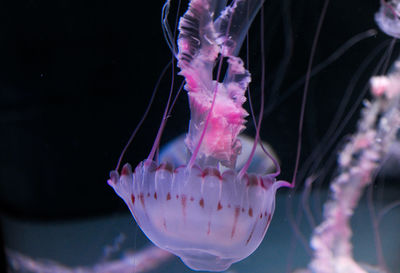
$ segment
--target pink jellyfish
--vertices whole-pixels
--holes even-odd
[[[185,77],[191,112],[189,129],[184,142],[190,155],[188,162],[180,166],[174,166],[169,162],[157,163],[154,159],[165,123],[168,106],[153,147],[148,157],[137,166],[133,172],[129,163],[124,166],[120,175],[117,168],[111,172],[108,182],[128,206],[137,223],[152,242],[159,247],[179,256],[188,267],[195,270],[222,271],[226,269],[233,263],[244,259],[257,249],[265,235],[274,212],[276,190],[281,187],[293,187],[292,183],[275,180],[281,171],[277,162],[266,152],[275,164],[277,171],[271,174],[247,173],[258,143],[262,112],[259,116],[255,140],[249,156],[241,169],[236,168],[236,161],[242,146],[238,136],[245,127],[247,113],[242,106],[246,100],[245,92],[251,79],[250,74],[244,67],[242,60],[237,56],[245,36],[252,21],[262,5],[264,0],[234,0],[227,6],[227,1],[215,0],[191,0],[188,10],[180,20],[177,57],[181,75]],[[227,69],[225,75],[221,75],[222,60],[227,60]],[[213,78],[213,68],[217,66],[217,77]],[[168,10],[169,0],[163,8]]]

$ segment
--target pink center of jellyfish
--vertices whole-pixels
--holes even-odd
[[[238,52],[252,20],[262,5],[263,0],[238,0],[223,8],[217,0],[192,0],[187,11],[180,20],[178,41],[179,51],[177,55],[179,68],[186,81],[185,89],[188,93],[191,111],[191,119],[185,143],[191,157],[187,164],[176,168],[169,163],[159,164],[153,161],[152,155],[137,166],[133,173],[129,164],[124,165],[120,176],[117,171],[112,171],[108,182],[126,203],[141,229],[154,244],[179,256],[186,265],[195,270],[222,271],[227,269],[231,264],[247,257],[258,247],[264,237],[269,225],[274,211],[276,189],[287,184],[275,181],[276,175],[246,174],[248,163],[243,171],[236,170],[236,160],[241,151],[241,144],[237,137],[244,128],[245,117],[249,114],[241,107],[246,100],[244,95],[250,80],[250,74],[243,66],[242,60],[236,56]],[[227,60],[228,67],[223,76],[218,70],[216,79],[213,78],[213,69],[220,66],[221,57]],[[223,165],[226,170],[221,172]]]

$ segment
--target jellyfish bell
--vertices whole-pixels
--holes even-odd
[[[386,34],[395,38],[400,38],[400,0],[388,0],[390,1],[381,0],[381,5],[379,11],[375,15],[375,20],[380,29]]]
[[[247,257],[256,249],[261,242],[266,232],[274,212],[276,184],[269,176],[246,175],[240,180],[235,171],[226,171],[221,174],[217,168],[210,167],[203,169],[196,165],[189,169],[184,166],[173,169],[171,165],[165,164],[157,165],[152,161],[145,161],[138,165],[133,174],[129,164],[125,165],[120,176],[115,172],[111,173],[110,183],[119,195],[124,199],[142,230],[154,244],[179,256],[186,265],[195,270],[224,271],[232,264]]]
[[[265,235],[274,212],[276,190],[281,187],[291,187],[291,183],[275,180],[281,171],[275,159],[266,152],[277,169],[275,173],[266,174],[267,164],[262,172],[250,173],[251,163],[258,150],[261,118],[259,118],[254,142],[240,169],[237,168],[238,158],[242,151],[242,143],[238,137],[245,127],[246,118],[248,114],[242,106],[246,99],[244,94],[250,81],[250,73],[245,69],[242,61],[237,55],[249,27],[256,14],[263,4],[263,0],[242,0],[232,1],[227,7],[225,1],[207,0],[191,0],[187,11],[180,20],[177,57],[181,75],[185,77],[185,88],[188,93],[191,115],[188,133],[183,141],[190,155],[184,165],[173,166],[172,162],[157,163],[154,158],[165,123],[165,114],[156,139],[148,158],[141,162],[133,171],[129,163],[124,166],[120,175],[117,169],[111,172],[108,182],[128,206],[136,221],[146,235],[154,244],[179,256],[186,265],[195,270],[224,271],[233,263],[244,259],[257,249]],[[221,66],[223,57],[228,65],[225,75],[221,75]],[[213,76],[214,67],[218,67],[216,80]],[[174,148],[183,149],[181,140]]]
[[[185,143],[186,134],[182,134],[162,146],[159,153],[159,162],[168,162],[175,166],[185,165],[190,158],[190,154],[187,150]],[[272,158],[278,158],[272,147],[267,142],[262,142],[262,148],[260,144],[257,146],[247,172],[252,173],[271,173],[275,171],[275,165],[272,159],[266,156],[264,150],[268,151]],[[252,151],[255,139],[245,134],[240,134],[238,137],[242,147],[240,152],[237,157],[235,170],[238,171],[244,167]],[[220,172],[230,169],[220,164]]]

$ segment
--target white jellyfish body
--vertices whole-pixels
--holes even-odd
[[[378,25],[382,31],[386,33],[386,34],[395,38],[400,38],[400,0],[391,0],[386,2],[385,0],[381,0],[381,5],[379,11],[375,15],[375,20]]]
[[[186,164],[190,158],[190,154],[188,152],[184,141],[186,136],[183,133],[166,144],[160,149],[159,156],[160,162],[168,162],[175,166],[181,166]],[[258,144],[255,151],[250,165],[247,171],[249,173],[272,173],[275,169],[274,163],[269,156],[267,157],[263,149],[264,148],[274,158],[278,158],[272,147],[265,142],[262,142],[262,147]],[[236,170],[242,169],[246,164],[254,146],[254,138],[243,134],[242,134],[237,137],[241,144],[241,151],[236,160]],[[221,173],[229,168],[220,165],[219,169]]]
[[[259,174],[246,173],[254,156],[258,142],[258,127],[255,142],[244,165],[239,171],[236,167],[236,162],[242,148],[238,135],[245,127],[245,118],[248,114],[241,105],[247,100],[244,95],[250,80],[250,73],[244,68],[242,60],[236,56],[238,52],[252,20],[262,5],[263,0],[236,0],[226,7],[226,1],[210,0],[191,0],[188,10],[180,20],[177,57],[181,75],[185,77],[191,112],[189,130],[184,141],[190,156],[186,164],[179,166],[174,166],[170,163],[157,164],[153,159],[158,137],[148,158],[139,164],[132,173],[129,163],[124,166],[120,176],[117,171],[112,171],[108,182],[128,206],[136,221],[146,235],[154,244],[179,256],[186,265],[195,270],[224,271],[232,264],[247,257],[259,246],[268,228],[274,211],[276,190],[283,186],[291,186],[288,182],[275,180],[280,170],[273,174],[265,174],[268,166]],[[228,67],[224,77],[218,72],[217,79],[213,78],[213,67],[220,65],[222,56],[227,59]]]
[[[200,169],[197,165],[189,169],[184,166],[174,169],[171,165],[165,164],[157,165],[152,161],[145,161],[137,166],[133,174],[128,164],[124,166],[120,177],[115,171],[111,175],[111,184],[119,196],[124,199],[142,230],[154,244],[179,256],[186,265],[193,269],[199,270],[222,271],[227,269],[231,264],[247,257],[259,246],[268,228],[275,206],[275,194],[277,187],[273,178],[266,176],[246,175],[240,179],[235,171],[229,170],[221,174],[217,168]]]

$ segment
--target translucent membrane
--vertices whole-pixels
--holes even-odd
[[[238,179],[235,171],[229,170],[221,174],[217,168],[207,168],[203,170],[196,166],[189,169],[185,167],[179,167],[175,169],[170,164],[162,164],[158,166],[152,161],[145,161],[138,165],[133,174],[129,164],[125,165],[120,176],[116,171],[112,171],[109,183],[128,206],[136,221],[147,236],[154,244],[179,256],[186,265],[195,270],[223,271],[233,263],[249,256],[259,245],[263,239],[271,220],[275,205],[275,195],[277,187],[274,178],[267,176],[245,175],[242,179]]]
[[[375,20],[381,30],[386,33],[386,34],[395,38],[400,38],[400,21],[399,17],[400,13],[400,0],[392,0],[386,2],[383,0],[379,10],[375,15]]]

